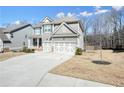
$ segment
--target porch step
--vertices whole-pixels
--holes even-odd
[[[34,49],[37,51],[42,51],[42,48],[36,48],[38,49]]]

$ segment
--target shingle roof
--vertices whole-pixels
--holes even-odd
[[[55,20],[54,21],[55,24],[65,22],[75,22],[79,21],[77,18],[73,17],[62,17],[64,18],[60,18]]]
[[[0,28],[0,39],[2,39],[2,41],[9,41],[9,40],[5,34],[4,34],[3,30],[5,30],[5,28]]]
[[[8,27],[3,31],[5,32],[13,32],[26,27],[28,26],[32,26],[29,24],[20,24],[16,25],[12,25]]]
[[[33,28],[40,27],[45,24],[61,24],[63,22],[68,22],[66,23],[74,22],[78,22],[79,20],[77,18],[73,17],[62,17],[64,18],[59,18],[54,20],[51,22],[45,23],[41,22],[32,26],[35,27]]]
[[[40,22],[40,23],[32,25],[34,28],[40,27],[44,24]]]

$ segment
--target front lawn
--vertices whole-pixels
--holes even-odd
[[[0,62],[8,59],[14,57],[22,55],[23,55],[27,54],[23,52],[6,52],[4,53],[0,53]]]
[[[78,78],[83,79],[94,81],[100,82],[103,83],[110,84],[116,86],[124,86],[124,53],[112,53],[111,51],[103,50],[102,55],[103,53],[103,61],[106,61],[104,62],[99,62],[100,54],[99,56],[100,52],[101,51],[88,52],[84,52],[83,55],[79,56],[75,56],[66,62],[56,67],[49,72],[52,73],[62,75]]]

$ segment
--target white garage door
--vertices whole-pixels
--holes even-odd
[[[54,50],[52,50],[56,53],[70,54],[73,54],[71,55],[75,54],[76,43],[74,42],[54,42]]]

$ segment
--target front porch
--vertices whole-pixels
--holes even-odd
[[[28,48],[39,50],[42,50],[42,37],[40,36],[35,37],[37,36],[33,37],[30,37],[28,40]]]

